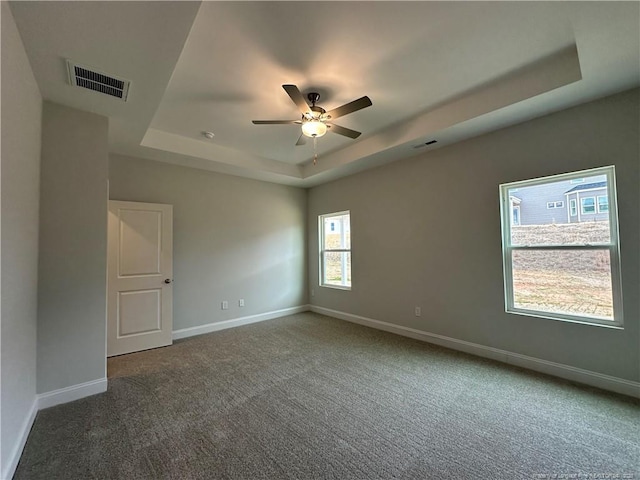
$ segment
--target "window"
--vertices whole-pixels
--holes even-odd
[[[547,202],[547,209],[562,208],[564,207],[564,202],[562,201],[556,201],[554,202]]]
[[[622,308],[619,249],[614,167],[604,167],[596,169],[500,185],[502,220],[503,248],[503,259],[506,311],[510,313],[560,320],[616,327],[622,326]],[[537,224],[522,226],[515,224],[512,219],[510,198],[513,188],[518,188],[522,206],[526,206],[529,200],[534,208],[535,200],[551,188],[561,192],[566,186],[565,194],[572,189],[571,180],[595,175],[602,176],[607,195],[598,196],[597,203],[601,216],[588,215],[586,220],[577,213],[578,199],[569,199],[569,216],[574,218],[542,220]],[[581,213],[595,213],[596,203],[594,197],[580,198]]]
[[[564,202],[562,201],[558,201],[556,202],[555,203],[555,208],[563,208],[564,206]]]
[[[580,199],[581,205],[581,213],[584,214],[591,214],[595,213],[595,201],[594,197],[586,197]]]
[[[520,207],[518,206],[513,206],[512,215],[512,221],[513,225],[520,225]]]
[[[351,261],[350,228],[350,211],[319,215],[320,249],[320,285],[330,287],[346,289],[351,289]]]
[[[608,212],[609,205],[608,204],[608,198],[607,194],[602,196],[598,196],[597,198],[598,204],[598,213],[601,213]]]
[[[574,178],[576,179],[571,179],[570,182],[571,184],[575,184],[582,183],[584,182],[584,178]]]

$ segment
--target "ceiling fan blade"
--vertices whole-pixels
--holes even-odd
[[[363,96],[363,97],[343,105],[325,113],[329,118],[334,119],[345,115],[362,109],[371,106],[372,104],[371,100],[367,96]]]
[[[299,120],[253,120],[252,123],[257,125],[264,124],[299,124],[302,122]]]
[[[351,129],[334,124],[328,124],[329,129],[331,132],[339,134],[353,139],[358,138],[362,133]]]
[[[283,88],[287,93],[303,115],[309,112],[310,108],[297,86],[295,85],[285,84],[287,85],[282,85]]]
[[[304,145],[307,143],[306,138],[307,137],[303,134],[301,134],[297,141],[295,145],[298,146]]]

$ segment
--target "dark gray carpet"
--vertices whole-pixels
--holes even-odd
[[[640,401],[585,387],[311,313],[303,314],[182,340],[170,347],[109,359],[109,392],[39,412],[14,478],[19,479],[259,479],[455,479],[640,478]]]

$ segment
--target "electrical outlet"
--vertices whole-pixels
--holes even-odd
[[[417,306],[415,308],[415,315],[416,317],[420,317],[421,315],[421,307]]]
[[[238,303],[239,307],[244,307],[245,305],[245,300],[243,299],[239,299]]]
[[[222,310],[227,310],[229,308],[228,303],[229,302],[225,300],[224,302],[223,300],[221,306]]]

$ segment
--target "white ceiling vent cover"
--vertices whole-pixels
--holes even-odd
[[[98,71],[90,67],[78,64],[71,61],[67,60],[69,79],[70,84],[76,86],[88,89],[114,97],[126,102],[131,81]]]

